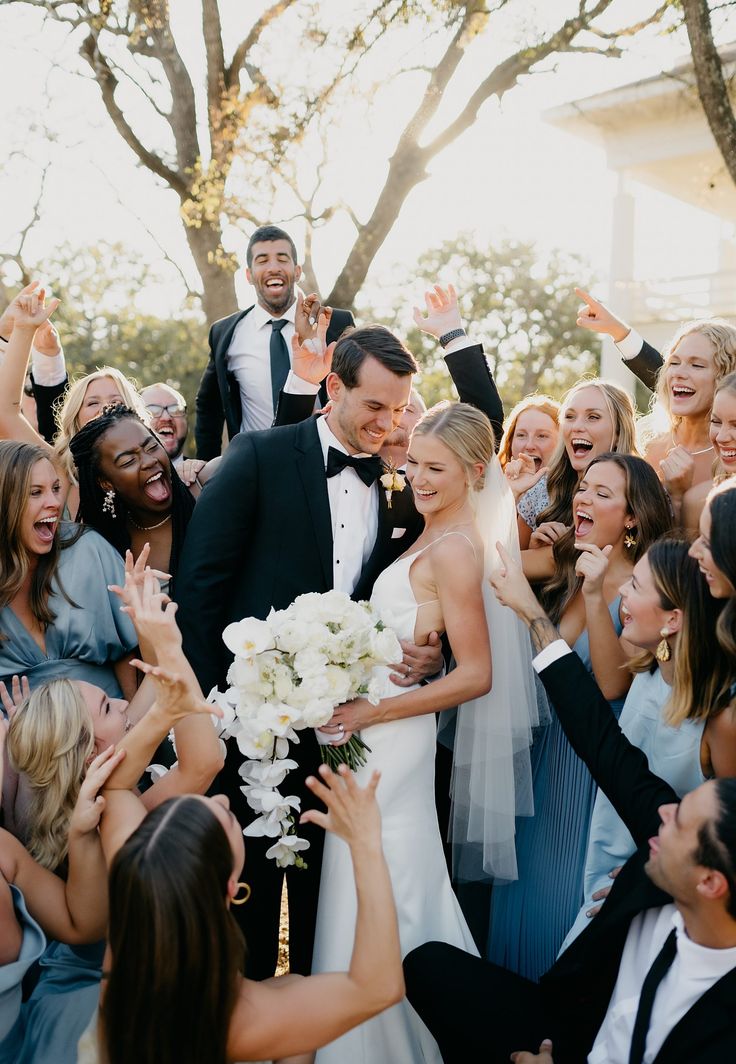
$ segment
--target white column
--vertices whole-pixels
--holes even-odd
[[[635,199],[628,189],[625,171],[619,171],[618,188],[612,204],[612,232],[608,304],[618,317],[630,322],[632,316],[633,304],[631,287],[634,275]],[[633,394],[634,382],[633,376],[623,363],[621,357],[612,340],[605,338],[602,346],[601,375],[620,384]]]

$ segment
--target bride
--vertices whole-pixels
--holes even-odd
[[[514,507],[495,458],[490,422],[478,409],[462,403],[442,403],[428,411],[413,430],[406,469],[417,510],[424,517],[425,529],[410,551],[378,576],[371,600],[385,622],[401,637],[423,645],[433,631],[447,634],[456,666],[441,679],[409,689],[396,687],[385,675],[382,697],[376,707],[361,699],[339,706],[326,730],[345,742],[357,730],[371,750],[367,765],[357,773],[359,782],[379,768],[383,842],[397,905],[402,956],[426,940],[440,940],[478,955],[447,874],[434,803],[435,713],[459,705],[457,745],[469,745],[463,729],[495,717],[494,727],[476,737],[473,765],[454,770],[454,830],[482,852],[486,825],[476,823],[496,811],[483,790],[488,766],[488,744],[498,747],[496,729],[506,724],[508,753],[512,750],[511,728],[497,697],[485,698],[507,666],[491,656],[485,574],[496,553],[484,540],[491,530],[484,516],[482,536],[477,517],[478,501],[485,499],[497,513],[506,512],[509,535],[516,529]],[[372,1064],[380,1059],[408,1064],[442,1061],[435,1041],[405,1000],[319,1051],[318,1064]],[[356,914],[356,892],[348,847],[330,835],[325,842],[313,963],[314,973],[344,969],[349,959]],[[513,851],[514,778],[512,772],[499,776],[509,791],[500,801],[509,812],[507,829]],[[519,674],[519,692],[527,685],[531,704],[531,669],[520,639],[514,664]],[[529,748],[529,708],[525,706],[526,718],[518,731]],[[495,538],[509,542],[494,517]],[[498,844],[498,819],[493,825],[494,845]],[[497,626],[491,626],[491,638],[495,643]],[[507,861],[502,870],[513,877]]]

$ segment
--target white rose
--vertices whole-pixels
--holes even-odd
[[[302,712],[302,718],[307,727],[318,728],[329,722],[333,715],[334,705],[331,699],[317,698],[307,703]]]
[[[384,628],[380,631],[373,629],[371,643],[371,653],[377,662],[385,664],[397,664],[403,659],[403,653],[398,638],[392,629]]]
[[[329,665],[325,670],[325,675],[328,682],[328,694],[334,706],[347,700],[351,696],[352,688],[351,677],[349,671],[336,665]]]
[[[305,682],[315,676],[318,676],[328,663],[328,657],[318,649],[310,646],[296,653],[294,660],[294,669]]]

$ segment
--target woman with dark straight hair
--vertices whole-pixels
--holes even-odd
[[[719,642],[726,652],[736,658],[736,481],[728,479],[711,490],[700,517],[700,534],[691,546],[690,553],[696,560],[714,598],[727,599],[718,621],[717,634]]]
[[[381,844],[380,814],[375,796],[379,773],[362,789],[343,765],[338,776],[322,765],[322,779],[310,778],[307,785],[326,804],[326,812],[311,809],[300,817],[339,835],[350,846],[359,908],[349,971],[307,977],[289,976],[257,982],[241,977],[246,946],[229,907],[247,901],[251,889],[240,880],[245,857],[243,834],[225,797],[182,796],[165,802],[149,813],[132,787],[166,730],[166,713],[146,716],[129,734],[129,751],[106,785],[101,837],[110,868],[108,982],[102,994],[98,1030],[101,1062],[112,1064],[224,1064],[228,1061],[276,1061],[309,1064],[316,1049],[402,999],[403,985],[398,929],[390,879]],[[146,666],[157,682],[159,710],[176,701],[178,715],[201,704],[201,695],[191,678]],[[79,1061],[98,1060],[89,1033]]]

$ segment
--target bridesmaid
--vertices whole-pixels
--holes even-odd
[[[553,546],[558,575],[545,586],[540,597],[562,635],[594,675],[615,713],[619,713],[632,676],[623,668],[628,655],[618,640],[622,629],[619,588],[652,541],[669,528],[670,512],[665,494],[651,467],[641,458],[611,453],[598,456],[586,469],[573,501],[575,526]],[[488,959],[536,981],[551,964],[582,903],[582,880],[589,827],[596,787],[586,767],[575,755],[553,713],[551,724],[538,732],[532,750],[532,762],[535,816],[517,820],[518,881],[493,887]]]

